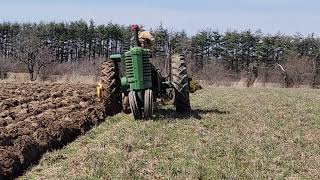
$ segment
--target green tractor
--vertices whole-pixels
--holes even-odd
[[[167,77],[162,76],[160,71],[153,66],[150,62],[150,54],[149,50],[142,47],[138,37],[139,29],[138,25],[133,25],[131,29],[134,33],[135,45],[123,55],[117,54],[111,55],[109,60],[102,63],[101,68],[101,75],[99,84],[97,90],[104,107],[106,114],[111,115],[117,114],[123,110],[123,99],[127,99],[131,112],[133,115],[134,119],[149,119],[153,117],[154,103],[159,99],[168,99],[173,100],[177,112],[187,112],[191,110],[189,96],[189,80],[184,56],[180,54],[173,55],[169,63],[170,69]],[[119,65],[122,59],[125,63],[126,75],[121,77]]]

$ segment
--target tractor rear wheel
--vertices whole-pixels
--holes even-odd
[[[107,60],[101,64],[100,80],[102,87],[102,94],[101,92],[102,100],[106,116],[107,115],[114,115],[121,112],[122,110],[122,102],[121,87],[121,83],[119,75],[119,71],[118,64],[112,60]]]
[[[188,80],[186,64],[184,56],[180,54],[176,54],[172,56],[171,72],[172,74],[172,82],[175,90],[174,91],[174,103],[177,112],[187,112],[191,110],[190,106],[189,89],[189,84]]]

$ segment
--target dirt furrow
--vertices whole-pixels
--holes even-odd
[[[104,120],[105,115],[99,102],[96,102],[95,91],[95,87],[91,85],[48,84],[26,83],[2,83],[0,86],[0,179],[8,179],[16,177],[20,175],[32,164],[37,163],[42,154],[53,149],[59,148],[72,141],[79,136]]]

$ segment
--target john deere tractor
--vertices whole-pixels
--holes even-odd
[[[143,48],[139,40],[139,28],[137,25],[133,25],[131,29],[134,34],[134,46],[129,49],[124,55],[116,54],[111,55],[109,59],[102,63],[100,81],[98,87],[98,93],[105,109],[106,114],[111,115],[117,114],[123,110],[123,99],[128,99],[130,109],[135,119],[150,119],[153,115],[154,105],[157,99],[169,99],[173,100],[177,112],[185,112],[190,111],[189,88],[189,82],[187,74],[187,70],[185,61],[185,57],[181,54],[174,54],[170,61],[170,71],[168,76],[164,77],[159,70],[154,67],[150,62],[150,50]],[[126,72],[124,76],[122,76],[119,69],[119,64],[124,59]]]

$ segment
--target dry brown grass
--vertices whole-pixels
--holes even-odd
[[[30,77],[28,73],[18,73],[8,72],[7,74],[8,78],[4,80],[9,81],[22,82],[26,82],[30,81]]]
[[[74,83],[91,84],[97,84],[97,78],[94,76],[83,76],[74,74],[72,75],[61,75],[63,76],[57,75],[53,76],[49,76],[48,80],[52,81],[50,82],[67,83]]]
[[[97,84],[97,77],[92,75],[93,76],[88,76],[73,74],[69,75],[51,75],[47,76],[46,80],[40,80],[39,78],[34,82],[46,82],[57,83],[80,84],[78,83],[85,84]],[[27,73],[15,73],[9,72],[8,74],[8,78],[1,80],[3,82],[30,82],[29,74]]]

